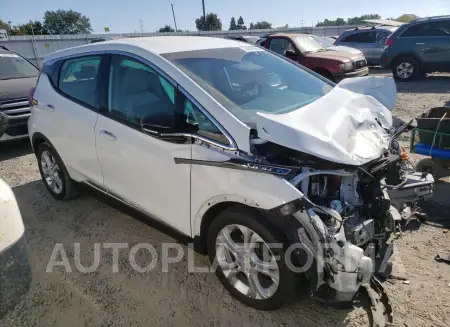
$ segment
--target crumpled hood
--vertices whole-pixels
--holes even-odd
[[[390,135],[380,126],[379,122],[385,126],[392,126],[392,116],[390,110],[394,107],[396,90],[394,81],[390,78],[369,76],[344,80],[323,97],[297,110],[284,114],[271,114],[258,112],[256,120],[257,130],[259,138],[302,152],[307,153],[332,162],[358,166],[377,158],[389,147]]]

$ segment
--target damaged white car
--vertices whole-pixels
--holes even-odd
[[[390,251],[388,239],[400,220],[415,212],[417,200],[432,195],[433,177],[411,171],[397,142],[390,110],[394,107],[396,90],[392,79],[369,77],[347,80],[335,85],[299,65],[258,47],[231,40],[201,37],[154,37],[108,41],[60,51],[47,57],[32,100],[32,115],[29,121],[30,137],[45,185],[55,198],[68,199],[75,194],[74,182],[84,183],[144,212],[186,235],[198,240],[213,261],[218,263],[217,275],[227,290],[244,303],[265,310],[280,308],[296,291],[295,285],[301,270],[308,277],[313,295],[328,302],[351,302],[362,285],[367,285],[376,270],[386,270],[385,253]]]

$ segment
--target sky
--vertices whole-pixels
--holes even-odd
[[[110,33],[120,33],[141,32],[141,25],[144,32],[153,32],[167,24],[174,26],[171,5],[174,5],[177,25],[178,29],[187,30],[195,30],[195,19],[202,15],[202,0],[50,0],[0,0],[0,19],[4,21],[11,21],[13,25],[22,24],[32,20],[42,20],[46,10],[54,10],[61,9],[78,11],[87,16],[90,20],[94,33],[104,33],[104,27],[110,27]],[[366,14],[380,14],[382,18],[397,17],[403,14],[415,14],[421,17],[439,15],[450,14],[450,0],[429,0],[425,1],[397,0],[301,0],[205,0],[206,13],[212,12],[217,13],[223,24],[223,29],[228,29],[231,16],[237,17],[242,16],[246,25],[252,22],[265,20],[271,22],[273,27],[279,27],[287,24],[291,27],[310,26],[326,18],[333,19],[340,17],[346,18]]]

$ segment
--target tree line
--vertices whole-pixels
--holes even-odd
[[[358,16],[346,19],[346,20],[342,18],[338,18],[335,20],[331,20],[325,19],[324,21],[316,23],[316,27],[332,26],[353,25],[361,25],[368,24],[364,22],[364,20],[373,19],[381,19],[381,16],[377,14],[368,14],[366,15]]]
[[[0,20],[0,29],[6,29],[9,35],[55,35],[78,34],[88,34],[92,31],[90,19],[81,13],[71,10],[57,10],[55,11],[46,11],[42,21],[31,21],[25,24],[11,26],[11,22],[7,22]],[[365,24],[362,20],[373,19],[381,19],[381,16],[377,14],[368,14],[347,19],[341,18],[334,20],[326,19],[316,24],[317,27],[330,26],[353,25],[361,25]],[[198,31],[217,31],[222,30],[223,25],[221,20],[216,13],[208,13],[205,17],[202,15],[194,21]],[[233,17],[231,17],[228,30],[235,30],[272,29],[272,24],[266,21],[251,22],[247,28],[242,16],[239,16],[237,20]],[[171,25],[166,25],[158,30],[158,32],[175,32]],[[282,27],[287,28],[288,24]]]
[[[90,19],[78,12],[71,10],[58,10],[54,11],[46,11],[42,22],[37,20],[22,24],[11,26],[10,22],[7,22],[0,20],[0,29],[5,29],[8,31],[8,35],[56,35],[79,34],[88,34],[92,31]]]

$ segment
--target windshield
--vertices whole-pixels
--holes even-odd
[[[317,42],[319,42],[323,47],[328,48],[334,45],[333,42],[328,39],[328,38],[316,36],[313,36]]]
[[[318,99],[331,90],[333,86],[292,63],[258,47],[252,46],[241,46],[239,47],[201,50],[164,54],[162,55],[172,62],[189,76],[214,98],[228,110],[245,123],[250,124],[255,121],[256,112],[264,112],[277,114],[296,110]]]
[[[296,36],[292,38],[302,53],[309,52],[311,52],[326,51],[326,47],[325,49],[315,38],[315,36],[307,35],[303,35],[299,36]]]
[[[39,74],[39,70],[26,60],[16,54],[12,53],[0,53],[0,80],[34,77]]]

